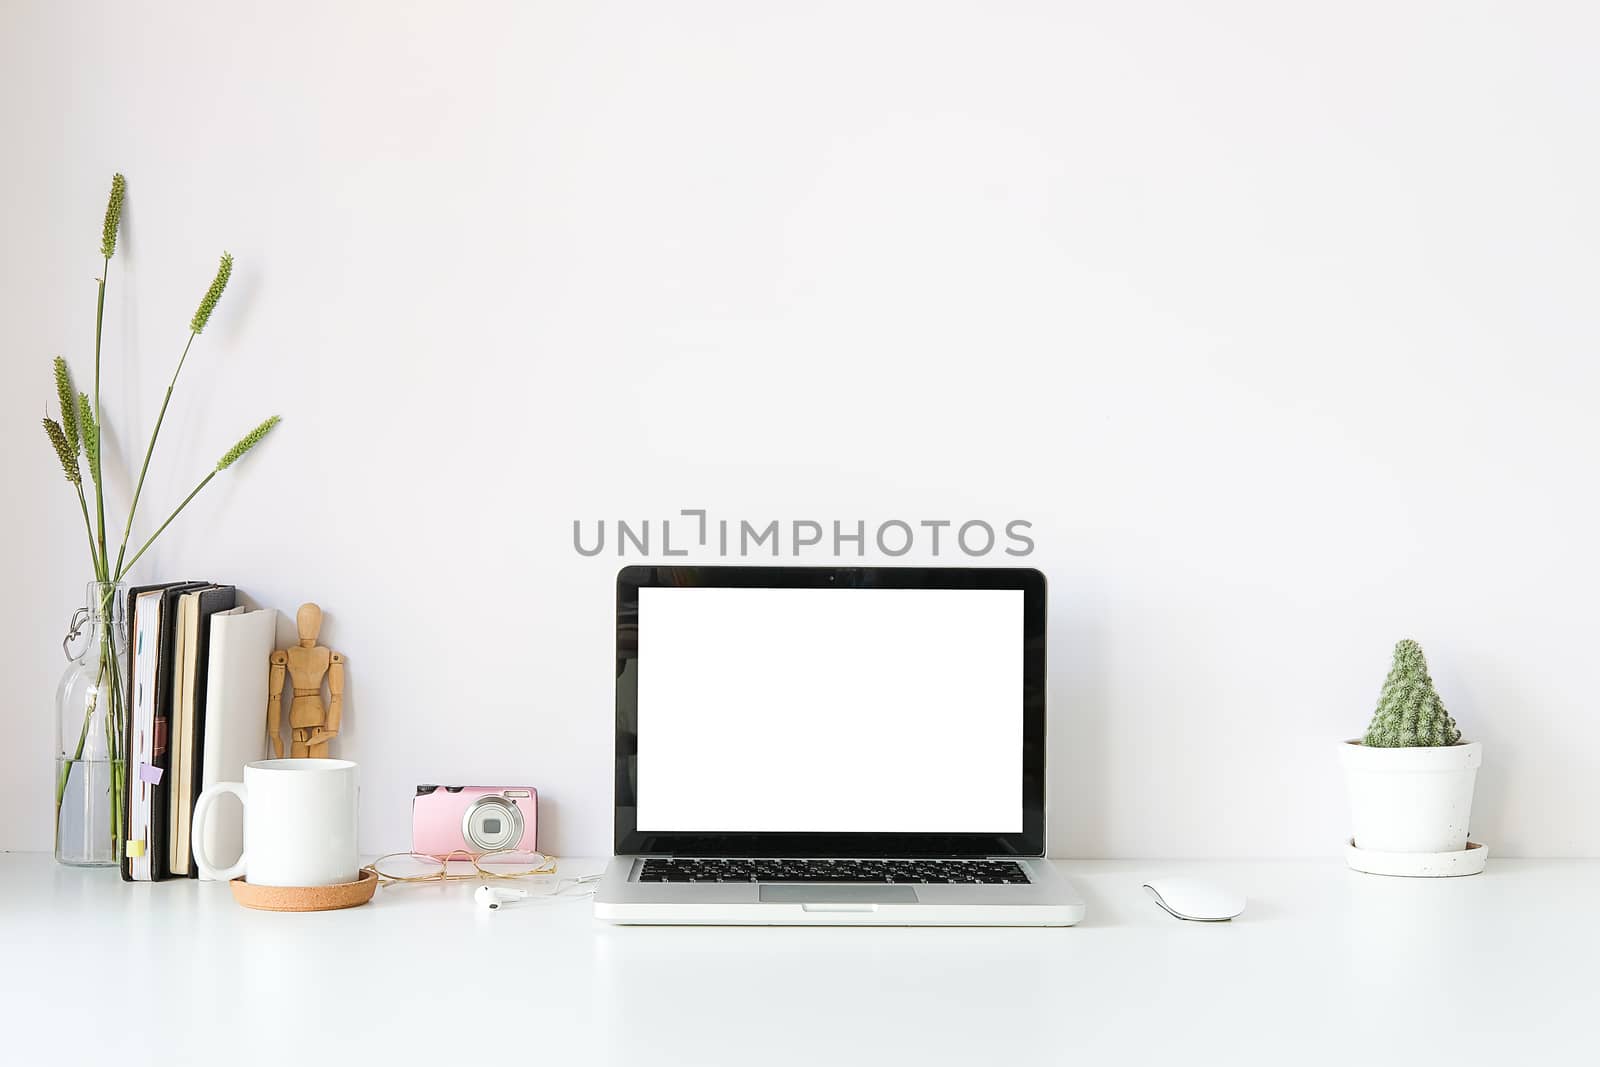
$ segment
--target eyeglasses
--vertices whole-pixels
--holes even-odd
[[[461,849],[442,857],[409,852],[388,854],[375,860],[362,869],[372,872],[382,884],[485,879],[510,879],[555,874],[557,869],[556,860],[538,852],[522,850],[503,850],[478,856]],[[450,863],[469,863],[472,871],[450,872]]]

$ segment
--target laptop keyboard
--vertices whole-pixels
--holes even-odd
[[[640,882],[707,883],[761,882],[822,883],[969,884],[1028,884],[1028,878],[1022,867],[1014,861],[910,859],[902,860],[740,859],[646,858],[639,878]]]

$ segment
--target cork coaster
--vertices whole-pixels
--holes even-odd
[[[337,910],[363,905],[372,899],[378,883],[377,875],[372,870],[362,869],[356,882],[324,886],[298,887],[282,887],[249,884],[244,878],[233,879],[230,884],[234,898],[241,906],[259,910],[295,912]]]

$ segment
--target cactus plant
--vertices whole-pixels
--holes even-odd
[[[1446,746],[1457,744],[1462,735],[1435,689],[1420,645],[1415,640],[1405,639],[1396,643],[1392,667],[1384,683],[1377,708],[1362,741],[1365,746],[1390,748]]]

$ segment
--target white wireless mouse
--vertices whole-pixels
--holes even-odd
[[[1246,902],[1243,896],[1210,883],[1187,878],[1175,877],[1154,879],[1143,884],[1158,905],[1175,917],[1183,920],[1217,922],[1230,920],[1243,912]]]

